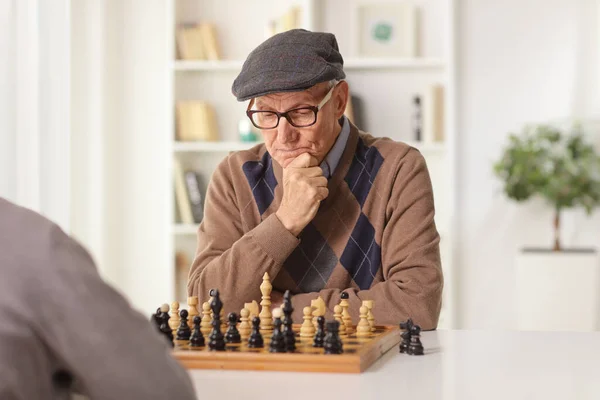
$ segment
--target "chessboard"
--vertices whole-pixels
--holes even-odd
[[[191,369],[257,370],[308,372],[361,373],[368,369],[372,364],[388,351],[398,350],[396,345],[400,342],[400,329],[395,326],[376,326],[370,337],[357,337],[356,332],[341,338],[343,346],[343,354],[324,354],[324,348],[313,347],[313,337],[301,337],[299,333],[300,325],[294,324],[293,328],[296,335],[296,351],[289,353],[271,353],[269,349],[270,339],[269,335],[264,335],[264,348],[249,348],[243,337],[241,343],[227,343],[224,351],[210,351],[207,346],[197,347],[191,347],[188,341],[174,340],[173,356],[186,368]]]

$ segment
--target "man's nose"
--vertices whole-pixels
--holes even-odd
[[[288,122],[286,118],[282,117],[279,122],[277,129],[277,139],[280,143],[284,144],[290,142],[296,141],[296,129]]]

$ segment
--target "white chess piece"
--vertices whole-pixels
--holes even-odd
[[[304,321],[300,329],[300,337],[313,337],[315,333],[315,328],[312,322],[312,307],[303,307],[303,317]]]
[[[362,305],[359,310],[360,314],[360,320],[357,326],[356,331],[356,337],[367,337],[371,336],[371,328],[368,321],[368,307]]]
[[[272,316],[270,308],[271,304],[271,299],[270,295],[272,290],[272,285],[270,281],[268,273],[265,272],[262,283],[260,286],[262,296],[262,300],[260,304],[262,307],[261,311],[259,315],[261,321],[260,328],[260,332],[269,332],[273,330],[273,325]]]

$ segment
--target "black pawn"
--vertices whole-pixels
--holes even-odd
[[[285,343],[285,339],[283,334],[281,330],[282,322],[280,318],[275,318],[273,332],[271,338],[270,346],[269,351],[272,353],[285,353],[286,351]]]
[[[156,326],[156,328],[160,333],[161,319],[161,311],[160,306],[158,309],[157,307],[156,313],[152,314],[151,318],[151,322]]]
[[[184,309],[180,311],[180,319],[181,317],[180,325],[178,328],[176,338],[178,340],[188,340],[190,339],[191,331],[188,324],[188,311]]]
[[[401,335],[402,341],[399,347],[399,352],[402,353],[407,353],[411,338],[411,331],[414,325],[412,319],[409,318],[407,321],[403,322],[400,323],[400,329],[404,330],[404,331]]]
[[[263,338],[260,332],[260,317],[254,317],[252,321],[252,330],[248,342],[248,348],[263,348],[264,344]]]
[[[225,344],[224,337],[221,331],[220,311],[221,311],[223,305],[220,299],[218,290],[214,289],[209,293],[213,296],[213,300],[211,302],[211,309],[213,313],[212,330],[209,336],[209,341],[208,345],[210,350],[223,351],[225,350]]]
[[[414,325],[411,330],[411,337],[410,342],[407,353],[410,355],[423,355],[424,351],[423,346],[420,340],[420,332],[421,328],[417,325]]]
[[[323,316],[319,316],[318,318],[317,316],[317,330],[314,336],[313,343],[313,347],[323,347],[324,345],[325,331],[324,326],[325,320]]]
[[[336,320],[327,322],[327,333],[324,340],[324,349],[325,354],[343,354],[343,348],[341,340],[339,336],[339,322]]]
[[[167,318],[163,315],[160,316],[161,321],[160,328],[160,332],[166,337],[168,342],[172,347],[174,346],[173,339],[173,335],[172,330],[168,324],[168,319],[170,318]]]
[[[238,320],[238,316],[233,312],[228,315],[229,326],[227,331],[225,335],[225,341],[228,343],[241,343],[241,339],[240,334],[236,326]]]
[[[194,325],[192,334],[191,334],[189,342],[191,347],[200,347],[205,345],[205,340],[200,329],[201,317],[199,316],[195,316],[193,320],[193,325]]]
[[[292,327],[293,323],[291,316],[294,310],[292,306],[291,301],[290,291],[286,290],[284,297],[284,305],[282,309],[284,314],[283,325],[283,332],[286,349],[288,352],[292,352],[296,350],[295,341],[295,334]]]

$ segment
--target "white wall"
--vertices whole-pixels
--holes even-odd
[[[14,63],[4,62],[0,62],[0,196],[4,197],[10,200],[14,200],[16,193],[16,177],[13,172],[16,164],[14,148],[16,148],[15,123],[14,115],[15,111],[14,105],[16,72]],[[15,13],[15,6],[13,1],[0,1],[0,60],[9,60],[15,58],[15,31],[14,27]]]
[[[72,17],[73,44],[71,61],[72,71],[72,184],[71,202],[72,232],[92,253],[104,278],[129,298],[135,307],[149,313],[161,304],[172,300],[172,280],[169,271],[168,244],[163,240],[164,236],[155,225],[157,213],[163,213],[167,206],[164,184],[168,170],[164,169],[167,138],[165,134],[164,105],[167,71],[165,2],[161,0],[142,0],[108,1],[95,0],[83,2],[72,1]]]
[[[597,31],[598,5],[594,0],[506,0],[460,0],[458,28],[459,51],[458,122],[458,153],[459,265],[459,317],[463,328],[488,328],[509,329],[514,327],[514,255],[520,247],[528,245],[550,246],[552,238],[551,213],[538,202],[518,206],[506,200],[500,190],[500,183],[492,176],[492,162],[497,159],[509,133],[519,130],[524,123],[560,120],[574,115],[584,117],[594,114],[600,116],[598,98],[598,44]],[[597,213],[591,220],[586,220],[580,212],[568,212],[564,217],[563,241],[566,246],[598,246],[600,242],[600,219]]]

